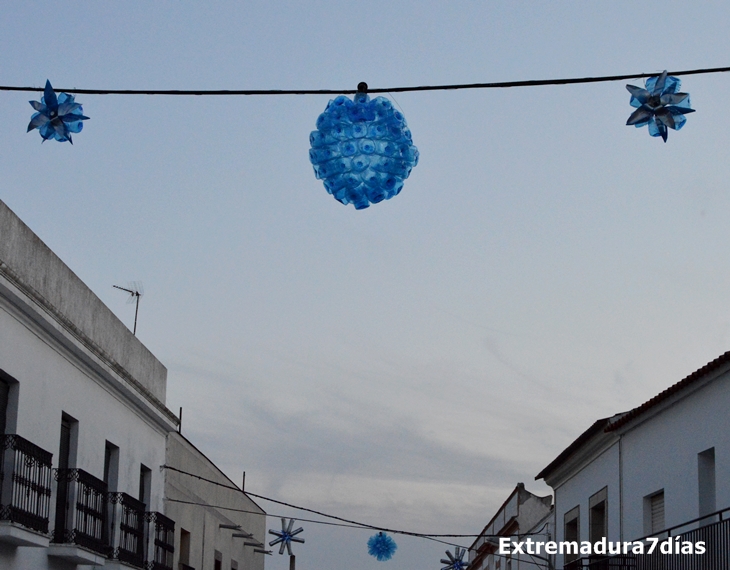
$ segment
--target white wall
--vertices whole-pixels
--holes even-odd
[[[725,372],[721,376],[644,421],[623,434],[625,535],[630,539],[643,536],[643,497],[661,489],[665,491],[665,526],[670,527],[699,517],[698,454],[714,446],[716,467],[716,505],[718,510],[730,506],[730,373]]]
[[[564,514],[580,505],[580,539],[589,540],[589,498],[605,486],[608,490],[608,540],[635,540],[646,535],[644,523],[644,498],[664,489],[665,511],[665,527],[671,527],[699,517],[698,454],[715,447],[716,510],[730,508],[730,365],[711,372],[708,376],[681,390],[614,432],[598,433],[547,477],[555,492],[555,519],[557,540],[564,540]],[[607,442],[608,448],[590,449],[602,441]],[[562,567],[563,557],[558,555],[555,566]]]
[[[564,541],[564,515],[578,505],[580,509],[580,541],[589,540],[589,498],[607,486],[607,504],[608,536],[610,540],[619,540],[620,532],[619,462],[619,448],[618,443],[614,441],[608,448],[604,449],[591,461],[580,466],[574,474],[555,487],[555,532],[557,541]],[[558,554],[556,560],[556,567],[563,567],[563,556]]]
[[[160,402],[165,402],[167,370],[162,364],[73,272],[0,200],[0,269],[22,284],[25,291],[36,294],[39,302],[46,308],[67,321],[77,334],[93,345],[117,366],[122,375],[127,375]]]
[[[253,552],[253,546],[243,546],[244,539],[231,537],[235,531],[220,528],[220,524],[240,524],[243,531],[250,533],[269,550],[268,541],[276,537],[266,535],[266,517],[264,511],[252,500],[241,492],[216,485],[169,469],[166,474],[167,496],[167,514],[176,521],[175,540],[176,544],[175,569],[180,559],[179,545],[181,528],[191,534],[190,565],[198,570],[214,568],[214,551],[222,552],[223,569],[230,568],[230,560],[237,560],[239,570],[263,570],[266,555]],[[183,437],[174,432],[168,436],[168,464],[188,473],[192,473],[227,486],[235,486],[207,457]],[[203,504],[211,506],[192,505],[175,501],[171,499]],[[230,507],[230,509],[219,509],[214,506]]]
[[[0,359],[0,369],[14,381],[6,433],[15,433],[53,454],[53,466],[58,467],[61,419],[64,412],[78,421],[76,459],[70,466],[83,469],[99,479],[103,478],[106,440],[119,447],[118,486],[111,491],[120,491],[139,498],[141,463],[151,470],[151,492],[147,510],[164,512],[164,475],[159,468],[165,463],[166,434],[175,429],[175,417],[160,400],[165,395],[166,369],[118,320],[109,317],[110,312],[67,267],[0,202]],[[0,568],[12,570],[76,568],[60,559],[48,557],[45,548],[15,547],[0,543]],[[51,533],[54,526],[56,485],[54,481],[49,517]],[[79,322],[79,327],[60,309],[65,307]],[[119,354],[125,366],[114,360],[113,354]],[[34,283],[32,287],[22,279],[22,274]],[[8,265],[8,260],[15,260],[17,265]],[[55,297],[59,306],[49,303]]]
[[[518,554],[510,558],[505,556],[493,553],[485,555],[481,558],[479,550],[487,544],[487,550],[495,546],[495,539],[485,537],[497,535],[509,536],[515,534],[522,535],[529,532],[540,531],[540,535],[529,537],[535,542],[544,543],[551,531],[548,527],[548,522],[553,520],[550,507],[552,497],[539,497],[526,490],[520,482],[508,499],[481,533],[480,537],[473,543],[469,550],[469,560],[474,570],[480,570],[486,568],[494,569],[496,561],[500,561],[501,568],[508,568],[510,563],[512,570],[519,570],[523,568],[536,568],[532,559],[522,557]],[[518,526],[516,533],[513,526],[514,521]],[[547,524],[541,529],[543,522]]]

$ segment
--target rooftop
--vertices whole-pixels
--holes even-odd
[[[575,440],[534,478],[542,480],[567,460],[596,435],[600,433],[609,433],[614,431],[646,413],[651,409],[707,377],[708,374],[730,365],[730,350],[718,357],[671,386],[649,400],[627,412],[617,414],[609,418],[599,419],[585,431]]]
[[[104,362],[130,385],[174,421],[174,416],[165,406],[167,369],[54,252],[0,200],[0,278],[21,292],[30,303],[49,316],[94,355]]]

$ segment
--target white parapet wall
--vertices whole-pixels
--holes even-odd
[[[7,278],[17,282],[27,295],[60,318],[86,342],[92,343],[94,349],[107,357],[122,375],[127,375],[138,383],[160,402],[165,403],[167,371],[165,367],[54,252],[0,200],[0,272],[5,272]]]

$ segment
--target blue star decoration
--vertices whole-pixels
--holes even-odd
[[[370,537],[367,544],[368,546],[368,553],[379,561],[386,561],[391,559],[397,549],[397,545],[393,539],[383,532],[379,532],[379,533]]]
[[[625,86],[631,94],[630,105],[638,109],[631,114],[626,125],[634,125],[638,128],[648,125],[649,135],[656,137],[661,136],[666,143],[668,134],[667,127],[678,131],[683,127],[686,121],[685,114],[695,112],[690,106],[689,93],[680,93],[681,82],[679,78],[667,75],[666,69],[661,75],[648,78],[645,83],[646,89],[630,85]]]
[[[269,546],[273,546],[280,543],[279,554],[283,554],[285,547],[290,556],[292,555],[291,542],[303,543],[306,541],[302,538],[297,538],[296,535],[304,531],[302,527],[292,531],[293,526],[295,519],[290,519],[287,525],[286,518],[281,518],[281,531],[269,530],[269,533],[279,537],[269,543]]]
[[[44,142],[50,139],[54,139],[60,142],[69,142],[73,144],[71,133],[79,133],[83,127],[82,121],[90,119],[83,115],[82,106],[74,101],[74,96],[63,92],[58,97],[47,79],[42,100],[40,101],[29,101],[30,105],[37,111],[31,118],[27,132],[37,128]]]
[[[457,546],[455,549],[455,555],[452,555],[447,549],[446,554],[449,559],[441,559],[440,562],[447,565],[441,570],[465,570],[469,566],[469,562],[462,560],[466,552],[466,549]]]
[[[321,179],[328,193],[344,205],[351,204],[359,210],[397,195],[401,190],[413,167],[417,165],[419,156],[418,150],[412,143],[412,136],[402,113],[394,109],[390,101],[384,97],[368,98],[366,84],[361,83],[353,101],[344,95],[331,100],[317,121],[317,130],[310,134],[310,159],[317,179]]]

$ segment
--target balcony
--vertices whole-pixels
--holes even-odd
[[[631,554],[614,556],[595,556],[576,560],[565,565],[563,570],[718,570],[727,566],[730,555],[730,509],[725,509],[669,528],[658,534],[648,536],[638,540],[648,545],[647,538],[658,538],[660,543],[668,538],[675,539],[680,536],[680,542],[705,542],[706,553],[701,554],[664,554],[660,552],[658,544],[652,554],[635,555]]]
[[[78,564],[87,564],[104,565],[106,556],[111,554],[106,524],[108,504],[107,497],[107,487],[105,483],[82,469],[63,468],[55,470],[55,477],[58,483],[56,502],[56,523],[50,547],[48,552],[49,556],[56,556]]]
[[[632,555],[602,556],[599,555],[586,558],[581,558],[569,563],[565,564],[564,569],[567,570],[633,570],[637,569],[636,560],[636,556]],[[651,567],[652,569],[657,568],[663,568],[663,566]]]
[[[52,454],[44,450],[18,435],[0,435],[0,541],[18,546],[48,546],[49,509],[51,492],[51,468]]]
[[[160,513],[156,512],[149,512],[145,514],[145,519],[148,524],[147,532],[148,542],[148,560],[145,565],[145,570],[173,570],[174,538],[174,521]]]
[[[145,560],[144,538],[145,528],[145,504],[125,493],[109,493],[109,504],[111,517],[110,548],[110,558],[143,569]]]

